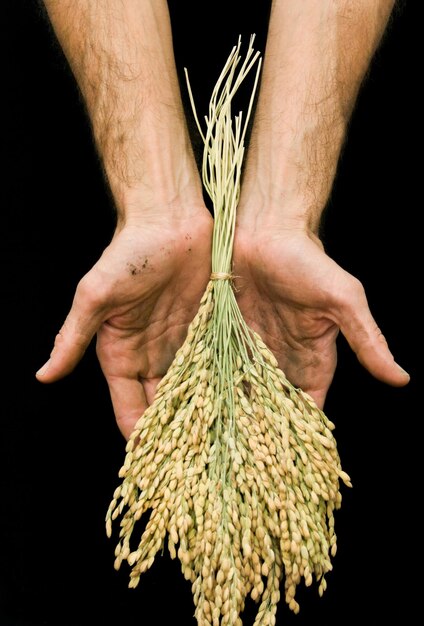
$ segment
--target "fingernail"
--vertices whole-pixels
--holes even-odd
[[[37,376],[44,376],[47,371],[50,365],[50,358],[36,373]]]
[[[400,372],[404,375],[410,377],[409,373],[403,369],[400,365],[396,364]]]

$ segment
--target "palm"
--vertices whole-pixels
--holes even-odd
[[[51,382],[71,371],[93,336],[97,332],[97,354],[110,390],[113,406],[120,430],[127,437],[138,419],[152,400],[157,384],[166,372],[177,350],[183,342],[189,324],[195,315],[210,273],[210,243],[213,221],[205,208],[196,218],[171,224],[166,218],[155,222],[126,226],[117,233],[96,264],[83,278],[77,288],[72,308],[56,341],[49,368],[42,378],[46,382]]]
[[[106,280],[116,285],[113,306],[107,319],[99,329],[97,337],[97,352],[104,373],[109,385],[112,399],[121,428],[125,433],[152,400],[157,384],[166,372],[177,350],[184,340],[188,325],[194,316],[210,272],[209,263],[210,250],[209,239],[211,227],[210,220],[206,220],[201,230],[193,231],[193,224],[184,224],[180,232],[160,227],[145,228],[139,235],[133,231],[120,233],[99,262],[99,266],[107,267],[109,275]],[[128,250],[126,265],[119,268],[117,276],[110,276],[110,269],[117,266],[113,259],[115,249],[119,251],[118,259],[122,259],[122,250]]]
[[[358,282],[327,256],[318,243],[302,233],[283,231],[261,239],[238,236],[235,243],[234,271],[237,277],[238,299],[241,310],[248,324],[258,331],[276,356],[281,367],[291,382],[311,394],[322,407],[336,367],[336,340],[340,322],[339,310],[342,305],[344,294]]]

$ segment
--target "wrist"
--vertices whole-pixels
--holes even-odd
[[[180,133],[164,132],[159,136],[151,128],[148,134],[133,143],[123,157],[112,159],[107,156],[103,160],[106,177],[116,206],[118,223],[125,223],[132,220],[157,218],[158,214],[164,213],[170,217],[174,214],[180,218],[190,217],[192,211],[191,207],[203,205],[202,187],[199,174],[188,137],[184,131]]]
[[[205,207],[198,181],[193,176],[193,179],[187,178],[172,182],[164,174],[164,178],[158,177],[157,182],[152,179],[143,183],[138,183],[133,186],[123,185],[110,185],[116,210],[118,225],[122,226],[128,223],[149,222],[155,221],[162,216],[171,221],[175,218],[177,220],[190,219],[199,206]]]
[[[292,123],[280,120],[279,124],[269,125],[262,116],[254,127],[244,172],[239,206],[241,217],[244,213],[247,221],[251,221],[256,213],[259,219],[265,219],[271,224],[318,233],[322,213],[330,195],[345,134],[346,124],[340,116],[333,116],[331,130],[314,119],[303,126],[292,120]]]
[[[237,224],[239,228],[247,231],[264,232],[296,231],[311,235],[314,237],[318,236],[321,216],[325,204],[316,204],[307,194],[303,195],[289,188],[283,189],[279,186],[258,184],[254,187],[248,184],[243,189],[238,208]]]
[[[271,225],[297,229],[318,233],[322,214],[330,195],[336,171],[338,156],[338,152],[333,159],[324,163],[320,171],[304,172],[309,167],[296,162],[278,160],[278,156],[262,159],[248,160],[243,180],[238,211],[241,223],[257,220],[264,221]]]
[[[166,195],[156,194],[155,199],[151,198],[147,203],[145,194],[141,194],[138,189],[126,194],[126,204],[122,206],[120,210],[117,210],[117,223],[116,228],[119,232],[123,227],[144,227],[147,225],[158,225],[163,224],[164,227],[173,229],[178,231],[179,227],[185,223],[190,223],[195,222],[199,219],[201,221],[207,218],[212,219],[210,213],[206,207],[202,198],[191,192],[186,190],[180,195],[165,199]]]
[[[258,195],[252,199],[252,205],[248,207],[243,204],[238,212],[237,218],[235,250],[237,255],[241,253],[256,263],[263,250],[268,248],[272,241],[277,241],[282,251],[286,248],[303,246],[305,242],[312,241],[324,251],[324,247],[319,237],[318,229],[312,226],[302,217],[297,216],[291,211],[284,212],[281,207],[271,209],[268,201],[260,200]]]

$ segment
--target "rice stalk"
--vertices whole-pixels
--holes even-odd
[[[189,93],[197,125],[204,142],[202,180],[214,206],[214,226],[212,248],[212,274],[186,338],[157,389],[153,403],[139,419],[127,443],[125,460],[118,476],[123,480],[115,491],[106,516],[107,535],[112,535],[112,522],[120,518],[119,540],[115,552],[115,566],[117,570],[125,560],[130,567],[130,587],[137,587],[142,573],[151,567],[158,552],[167,547],[172,558],[179,558],[183,575],[191,584],[198,626],[242,626],[242,614],[248,594],[259,605],[254,626],[273,626],[282,589],[288,606],[297,614],[296,588],[302,580],[309,587],[315,578],[321,596],[337,549],[333,512],[341,506],[340,480],[350,487],[350,477],[342,470],[333,433],[334,426],[309,395],[292,385],[278,366],[277,360],[258,335],[246,325],[237,303],[232,282],[232,252],[245,138],[261,66],[260,54],[253,49],[253,36],[243,61],[240,53],[241,41],[233,48],[213,91],[204,125],[200,125],[187,76]],[[256,72],[247,114],[232,117],[231,103],[238,87],[255,65]],[[141,537],[132,536],[140,518],[148,519]]]

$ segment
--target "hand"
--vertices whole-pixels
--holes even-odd
[[[97,354],[108,384],[118,425],[123,435],[128,438],[137,420],[152,401],[157,384],[166,372],[177,350],[184,341],[188,326],[196,313],[210,274],[210,245],[213,220],[204,206],[196,214],[195,218],[172,221],[168,215],[152,220],[146,219],[142,222],[128,222],[122,229],[118,229],[111,243],[94,266],[82,279],[77,288],[72,307],[56,340],[50,359],[37,374],[38,380],[49,383],[57,380],[71,372],[81,358],[92,338],[97,332]]]
[[[259,333],[276,356],[281,368],[292,383],[310,394],[322,409],[336,366],[336,339],[339,329],[344,335],[363,366],[378,379],[394,386],[404,386],[409,380],[409,375],[396,364],[385,340],[370,312],[363,287],[357,279],[345,271],[326,255],[319,240],[305,231],[289,228],[268,228],[255,233],[241,225],[236,233],[234,260],[238,301],[246,322]]]

